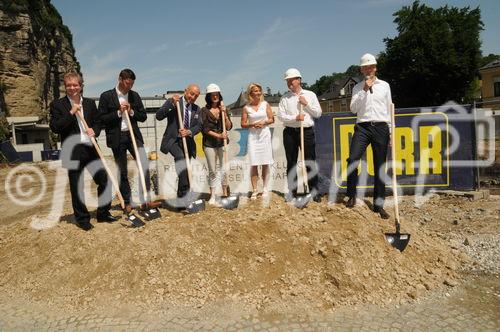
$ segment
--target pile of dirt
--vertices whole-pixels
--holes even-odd
[[[456,285],[460,277],[459,268],[468,262],[467,256],[430,230],[422,230],[420,222],[411,220],[403,226],[404,231],[412,234],[412,241],[403,253],[391,247],[384,238],[384,232],[394,231],[393,221],[380,219],[364,205],[349,210],[339,204],[311,203],[304,211],[285,204],[282,198],[273,194],[267,207],[260,200],[242,203],[239,209],[230,211],[212,207],[197,215],[185,215],[162,210],[163,218],[138,229],[125,228],[121,223],[99,224],[90,232],[84,232],[71,224],[62,221],[54,228],[38,231],[31,228],[29,218],[0,227],[0,292],[2,298],[13,297],[81,310],[126,305],[136,306],[150,310],[186,306],[200,308],[217,301],[235,302],[260,311],[279,311],[297,308],[319,310],[361,303],[400,303],[423,296],[427,290]]]

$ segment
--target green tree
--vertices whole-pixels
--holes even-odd
[[[479,64],[479,68],[480,68],[486,65],[491,62],[492,62],[496,60],[500,60],[500,55],[496,54],[492,54],[490,53],[489,55],[485,56],[482,57]]]
[[[350,66],[349,66],[345,73],[346,76],[355,77],[361,75],[360,70],[360,66],[358,65],[352,65]]]
[[[337,73],[335,72],[330,75],[324,75],[319,78],[314,84],[309,87],[309,89],[319,96],[328,91],[331,86],[334,82],[347,76],[355,77],[360,75],[359,66],[355,65],[351,65],[345,72],[341,73]]]
[[[479,7],[475,9],[450,7],[446,6],[434,9],[415,0],[411,6],[405,6],[393,15],[399,34],[394,38],[385,38],[386,50],[379,55],[378,64],[380,76],[390,83],[394,101],[398,107],[410,107],[440,105],[450,100],[458,102],[465,102],[473,84],[481,58],[481,42],[479,36],[480,32],[483,28]]]

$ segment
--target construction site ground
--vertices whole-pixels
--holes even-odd
[[[0,330],[90,329],[133,330],[169,329],[174,330],[272,330],[375,329],[500,330],[500,227],[500,196],[492,195],[480,198],[446,193],[402,197],[400,204],[402,231],[411,234],[410,245],[402,252],[390,247],[383,234],[394,231],[394,219],[383,220],[370,210],[369,197],[350,210],[338,201],[311,202],[303,211],[285,203],[281,195],[273,193],[268,200],[261,198],[253,201],[243,198],[235,211],[211,206],[201,213],[189,215],[162,209],[162,218],[148,222],[141,228],[132,228],[123,220],[109,224],[92,222],[95,227],[87,233],[73,225],[69,189],[54,195],[55,179],[67,176],[47,163],[36,163],[47,182],[40,202],[26,207],[12,202],[8,185],[0,189]],[[63,205],[62,214],[56,217],[52,213],[54,199]],[[44,184],[26,183],[33,196]],[[2,167],[0,178],[7,180],[12,167]],[[388,197],[385,208],[392,213],[392,197]],[[122,214],[115,201],[114,216]]]

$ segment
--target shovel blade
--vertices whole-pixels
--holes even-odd
[[[411,235],[406,233],[385,233],[386,240],[388,241],[391,246],[397,249],[402,252],[406,247],[408,244],[410,240]]]
[[[296,198],[294,204],[295,207],[301,209],[305,208],[312,198],[312,196],[311,194],[307,194],[305,195],[301,195],[297,197]]]
[[[145,224],[139,217],[132,213],[128,215],[127,214],[126,220],[130,222],[132,226],[136,228],[144,226]]]
[[[191,214],[199,212],[205,210],[205,201],[201,199],[197,199],[186,206],[186,210],[188,214]]]
[[[239,195],[230,195],[232,196],[222,198],[220,203],[223,208],[229,210],[235,209],[238,207],[239,203]]]
[[[140,215],[147,221],[151,221],[152,220],[161,218],[161,214],[158,208],[148,208],[148,209],[140,211]]]

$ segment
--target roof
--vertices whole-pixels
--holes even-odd
[[[24,130],[28,129],[43,130],[48,130],[50,129],[49,124],[43,124],[27,123],[24,123],[20,124],[15,124],[16,131],[17,130]]]
[[[481,70],[493,68],[500,67],[500,59],[496,59],[498,60],[495,60],[491,62],[480,68],[478,69]]]
[[[227,106],[230,109],[234,109],[241,108],[246,105],[246,99],[243,92],[240,92],[240,93],[236,101],[233,103]]]
[[[331,85],[329,90],[317,98],[320,100],[328,100],[340,98],[341,94],[341,90],[351,81],[357,84],[363,79],[362,76],[352,77],[350,76],[346,76],[342,78],[337,80]]]
[[[7,121],[9,125],[13,123],[17,124],[28,123],[35,123],[39,121],[41,119],[37,116],[23,116],[21,117],[7,117]]]

